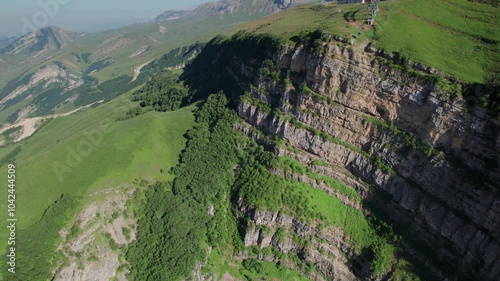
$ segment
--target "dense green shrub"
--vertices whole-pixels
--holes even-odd
[[[8,275],[7,280],[16,280],[23,281],[27,280],[36,281],[43,281],[52,279],[51,270],[55,267],[54,260],[57,260],[56,248],[61,239],[59,232],[72,218],[76,209],[78,208],[78,200],[72,196],[62,195],[56,202],[46,209],[41,219],[37,222],[28,228],[17,231],[17,240],[20,244],[16,244],[17,251],[16,274],[4,273]],[[2,271],[7,273],[6,263],[2,263]],[[54,253],[49,255],[46,253]]]
[[[276,211],[282,204],[281,197],[284,191],[284,186],[282,179],[270,173],[268,167],[272,166],[272,162],[274,161],[274,155],[270,152],[265,151],[262,146],[254,146],[247,148],[247,156],[242,161],[240,170],[238,170],[237,179],[235,183],[235,187],[237,191],[238,198],[241,198],[247,204],[258,209],[268,209]]]
[[[173,173],[176,177],[172,185],[157,183],[148,190],[146,202],[140,212],[137,239],[131,246],[127,254],[127,259],[131,265],[131,272],[130,276],[132,280],[177,280],[185,278],[192,270],[197,262],[201,261],[205,254],[204,245],[207,241],[211,243],[222,243],[220,239],[232,239],[232,236],[224,234],[225,229],[213,229],[225,224],[222,216],[216,221],[207,214],[208,207],[219,201],[223,196],[227,196],[234,179],[233,167],[237,161],[237,148],[236,133],[232,129],[232,124],[235,119],[234,113],[227,108],[227,99],[220,93],[209,98],[197,115],[198,126],[187,133],[188,141],[187,146],[181,157],[179,165],[173,169]],[[221,235],[214,234],[217,230]]]
[[[0,95],[0,100],[4,98],[16,89],[21,86],[28,84],[34,74],[29,74],[25,75],[25,73],[24,73],[14,79],[10,80],[5,87],[1,90]]]
[[[378,154],[376,154],[371,157],[371,161],[374,166],[386,174],[393,175],[395,174],[395,171],[389,166],[385,164],[384,163],[381,158]]]
[[[65,91],[64,87],[51,87],[44,91],[39,94],[33,99],[32,103],[36,105],[37,109],[37,114],[41,115],[45,115],[52,114],[55,107],[65,101],[70,96],[63,92]]]
[[[299,33],[300,34],[292,38],[292,40],[299,43],[303,43],[308,48],[311,53],[319,55],[322,53],[323,49],[323,44],[329,40],[330,36],[323,30],[319,28],[311,32],[307,32],[303,31]]]
[[[74,103],[75,106],[82,106],[90,104],[101,100],[108,101],[129,91],[133,89],[141,84],[145,82],[145,81],[139,79],[132,82],[131,83],[132,77],[123,75],[104,82],[98,85],[94,85],[96,79],[87,78],[88,82],[81,86],[70,91],[67,95],[79,94]]]
[[[189,209],[189,205],[185,204],[180,197],[174,195],[166,190],[166,186],[158,182],[148,190],[146,204],[143,210],[143,217],[140,221],[136,240],[130,247],[127,254],[127,259],[130,263],[132,268],[130,276],[132,280],[177,280],[188,275],[194,266],[196,261],[203,257],[202,239],[203,231],[202,225],[198,220],[196,211]]]
[[[95,62],[89,65],[87,69],[84,71],[84,75],[88,75],[96,71],[102,70],[103,69],[110,65],[114,62],[114,60],[110,58],[106,58]]]
[[[388,269],[392,266],[395,261],[394,254],[394,246],[380,239],[375,242],[371,247],[372,252],[373,250],[373,259],[371,265],[371,270],[375,276],[380,276],[386,273]]]
[[[260,69],[259,70],[259,75],[262,77],[268,78],[275,81],[279,81],[280,79],[281,71],[279,67],[270,59],[265,59],[267,60],[264,60]]]
[[[134,108],[133,108],[128,111],[127,112],[124,117],[120,117],[119,120],[121,121],[129,119],[143,114],[153,110],[153,108],[150,108],[138,106]]]
[[[428,158],[432,158],[438,154],[439,152],[432,144],[428,143],[426,143],[424,147],[424,153]]]
[[[21,112],[20,108],[19,110],[17,110],[13,113],[7,117],[5,121],[12,124],[16,121],[17,121],[20,111]]]
[[[17,135],[19,135],[22,129],[22,126],[16,126],[18,127],[13,127],[2,132],[0,135],[4,140],[5,143],[9,143],[13,141]]]
[[[181,106],[188,95],[188,91],[179,80],[179,76],[167,70],[163,70],[153,76],[151,80],[147,82],[145,86],[133,94],[132,101],[141,101],[141,107],[151,107],[158,111],[172,111],[177,109]]]

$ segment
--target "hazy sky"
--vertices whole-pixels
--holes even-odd
[[[90,32],[99,31],[112,28],[120,27],[128,24],[150,20],[166,10],[171,9],[190,7],[206,2],[210,2],[210,0],[0,0],[0,37],[4,37],[9,34],[18,36],[35,28],[40,28],[49,25],[54,25],[71,31]]]

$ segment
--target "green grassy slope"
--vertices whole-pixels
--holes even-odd
[[[369,26],[364,23],[370,13],[367,4],[339,5],[309,5],[296,7],[283,12],[252,22],[243,24],[232,29],[230,34],[242,29],[259,33],[268,33],[289,39],[303,31],[312,31],[319,28],[329,33],[339,35],[345,38],[352,38],[361,32],[361,38],[358,37],[355,43],[364,43],[373,42],[375,47],[391,52],[401,52],[405,56],[414,61],[419,62],[450,74],[466,82],[476,82],[483,83],[488,76],[500,63],[500,29],[500,9],[491,5],[463,0],[447,0],[443,1],[421,0],[417,1],[407,0],[391,0],[382,2],[374,26]]]
[[[498,68],[500,61],[500,10],[490,5],[464,0],[446,0],[442,1],[422,0],[416,1],[401,0],[397,1],[389,1],[381,5],[381,9],[376,19],[375,46],[391,52],[401,51],[407,57],[445,72],[468,82],[483,82],[490,72]]]
[[[16,156],[17,176],[17,207],[18,231],[23,232],[29,237],[31,226],[41,219],[44,228],[57,234],[60,229],[52,229],[51,223],[42,219],[45,210],[64,194],[72,196],[80,202],[85,202],[90,194],[101,189],[113,188],[132,183],[135,178],[156,178],[162,180],[171,180],[171,175],[167,173],[160,173],[161,168],[166,171],[177,164],[178,157],[185,144],[184,133],[194,124],[193,107],[188,107],[174,112],[164,113],[150,112],[133,119],[116,122],[117,118],[124,116],[130,105],[130,95],[125,95],[109,103],[66,117],[60,117],[53,120],[39,132],[21,144],[23,150]],[[12,150],[12,146],[0,149],[0,158]],[[53,249],[49,248],[31,249],[31,251],[46,251],[42,254],[49,255]],[[0,209],[7,209],[6,200],[0,200]],[[1,177],[7,178],[5,165],[0,170]],[[6,239],[7,232],[1,231],[0,240]],[[6,215],[3,211],[0,216],[0,220],[6,220]],[[5,248],[1,247],[0,253],[4,254]]]
[[[349,37],[355,25],[351,24],[351,20],[357,20],[362,21],[368,19],[369,13],[366,5],[359,4],[345,5],[327,5],[301,5],[279,13],[254,21],[236,26],[231,29],[227,34],[231,35],[242,29],[262,34],[268,33],[288,40],[302,32],[310,32],[317,29],[321,29],[329,33],[335,34],[346,37]]]
[[[60,117],[53,120],[37,134],[22,144],[23,149],[16,158],[18,176],[19,218],[21,228],[26,228],[40,218],[44,210],[63,193],[69,193],[75,195],[84,195],[90,191],[131,182],[138,177],[158,177],[168,179],[168,175],[159,176],[160,169],[167,170],[177,163],[177,157],[184,144],[183,133],[194,124],[190,107],[175,112],[159,113],[152,112],[130,120],[115,122],[117,118],[123,116],[127,108],[129,96],[127,95],[108,104],[66,117]],[[86,131],[98,141],[101,134],[103,140],[89,147],[89,140],[86,136]],[[56,172],[59,164],[68,168],[67,172],[61,173],[61,182]],[[100,129],[101,122],[111,122],[104,131]],[[0,157],[12,148],[5,148],[0,151]],[[89,149],[90,155],[85,157],[84,151]],[[2,167],[2,175],[5,175],[5,167]],[[1,201],[0,208],[4,207],[5,203]]]

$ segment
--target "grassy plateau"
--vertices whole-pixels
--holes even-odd
[[[366,44],[371,41],[375,47],[390,52],[400,52],[403,56],[456,77],[466,82],[476,82],[483,83],[491,73],[496,71],[500,62],[500,12],[498,7],[474,1],[456,0],[433,1],[429,0],[391,0],[381,2],[374,26],[365,24],[370,12],[367,4],[339,5],[304,5],[248,23],[243,24],[232,29],[228,34],[232,34],[241,29],[263,34],[269,33],[289,40],[303,32],[308,32],[320,29],[328,33],[352,39],[354,44]]]

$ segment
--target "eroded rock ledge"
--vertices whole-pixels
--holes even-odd
[[[325,45],[323,55],[313,54],[302,47],[284,50],[274,56],[274,61],[281,69],[290,71],[291,85],[259,77],[249,92],[259,102],[273,105],[275,112],[265,112],[250,102],[241,102],[238,107],[239,116],[248,123],[285,140],[293,147],[318,157],[329,163],[340,166],[359,179],[356,189],[366,205],[381,210],[390,220],[419,251],[411,250],[416,256],[428,256],[444,276],[456,275],[460,278],[478,278],[482,280],[494,280],[500,273],[500,185],[499,151],[500,145],[499,123],[477,108],[470,112],[466,111],[460,98],[453,99],[433,82],[420,77],[386,67],[378,63],[375,54],[368,51],[348,49],[333,42]],[[370,118],[393,124],[400,131],[410,133],[415,137],[418,146],[413,150],[395,149],[389,145],[401,142],[389,129],[375,125]],[[291,250],[292,245],[279,245],[269,236],[250,229],[247,234],[247,244],[264,246],[270,243],[283,250]],[[293,220],[266,213],[248,214],[257,224],[278,225],[285,221],[295,228]],[[239,66],[230,67],[233,78],[249,76],[253,67],[235,59]],[[377,155],[394,170],[394,174],[384,173],[371,162],[369,155]],[[356,148],[330,142],[307,129],[316,129]],[[426,156],[423,151],[426,144],[431,145],[441,152],[438,156]],[[346,269],[339,262],[331,276],[340,276]],[[299,89],[304,82],[315,94],[305,93]],[[292,118],[302,123],[302,128],[291,123]],[[373,188],[361,188],[365,183]]]

